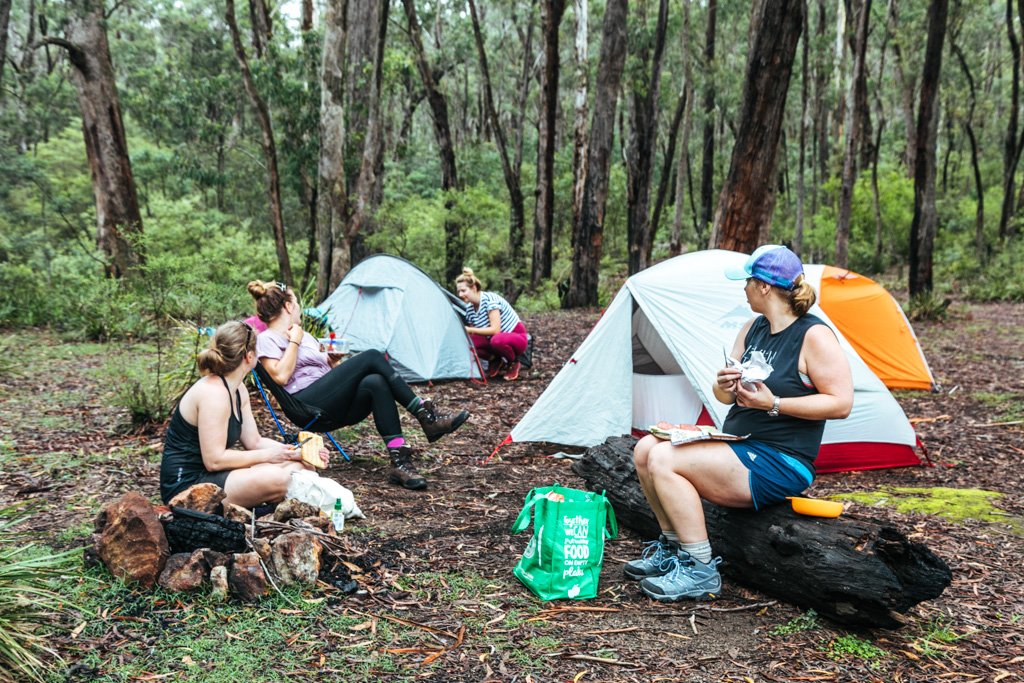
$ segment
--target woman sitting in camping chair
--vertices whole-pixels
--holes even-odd
[[[416,417],[429,441],[433,442],[456,429],[468,419],[469,413],[466,409],[452,415],[438,412],[431,401],[420,399],[377,350],[367,350],[344,362],[341,356],[322,352],[318,341],[300,327],[301,309],[294,291],[281,282],[252,281],[248,285],[248,290],[255,300],[258,316],[269,327],[257,338],[257,356],[272,380],[298,399],[323,411],[335,422],[342,425],[356,424],[372,414],[378,432],[385,443],[392,466],[389,476],[390,482],[413,490],[426,488],[427,482],[412,464],[412,452],[403,435],[396,401]]]
[[[226,492],[225,502],[251,508],[263,503],[278,502],[284,498],[293,473],[306,467],[301,461],[301,453],[291,446],[260,436],[250,408],[248,392],[239,390],[239,385],[256,364],[256,333],[243,322],[228,322],[217,329],[208,346],[197,358],[198,367],[203,376],[184,393],[175,410],[166,434],[161,469],[161,498],[166,504],[178,493],[198,483],[214,483]],[[324,449],[320,454],[326,463],[329,456]],[[242,449],[232,448],[240,442]]]
[[[725,273],[731,279],[747,279],[744,291],[751,309],[759,315],[746,322],[736,339],[730,356],[746,363],[758,351],[773,368],[764,381],[741,381],[741,370],[731,361],[718,371],[712,390],[719,401],[732,405],[722,428],[727,433],[751,436],[743,441],[700,441],[679,446],[647,435],[634,447],[634,460],[640,484],[660,525],[661,537],[649,545],[642,558],[626,563],[624,570],[628,578],[640,580],[643,592],[657,601],[716,597],[722,586],[717,568],[720,558],[713,559],[701,499],[723,506],[760,509],[800,493],[813,483],[815,461],[827,419],[845,419],[853,405],[853,385],[849,366],[835,334],[822,320],[808,313],[817,296],[805,279],[800,259],[789,248],[765,244],[752,254],[742,270]]]

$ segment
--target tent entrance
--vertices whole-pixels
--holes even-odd
[[[666,421],[676,424],[694,424],[698,422],[704,407],[700,398],[693,389],[691,382],[643,310],[634,301],[632,319],[632,428],[643,430],[660,421]],[[704,424],[712,424],[709,418]]]

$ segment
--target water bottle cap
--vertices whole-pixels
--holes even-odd
[[[342,506],[342,502],[340,498],[337,498],[335,504],[335,509],[340,510]]]

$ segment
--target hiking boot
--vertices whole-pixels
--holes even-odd
[[[649,597],[660,602],[670,602],[686,598],[701,600],[715,599],[721,592],[722,580],[717,568],[721,561],[721,557],[716,557],[706,564],[684,552],[668,559],[669,571],[662,576],[645,578],[641,583],[642,590]]]
[[[445,413],[441,413],[437,411],[432,401],[427,400],[423,402],[419,411],[415,415],[430,443],[434,442],[449,433],[454,431],[466,421],[470,415],[469,411],[463,410],[454,415]]]
[[[515,359],[509,366],[504,375],[504,379],[507,381],[513,381],[518,379],[521,368],[521,362]]]
[[[389,456],[392,466],[389,476],[389,482],[411,490],[419,490],[427,487],[427,482],[424,477],[417,472],[412,462],[412,449],[406,446],[395,449],[389,449]]]
[[[499,357],[488,361],[487,377],[491,379],[497,378],[503,372],[506,365],[506,362],[504,358]]]
[[[665,535],[660,535],[657,540],[647,542],[640,559],[631,561],[625,564],[623,571],[628,578],[635,580],[640,580],[650,577],[657,577],[668,573],[671,566],[668,562],[669,558],[674,557],[678,551],[677,546],[666,539]]]

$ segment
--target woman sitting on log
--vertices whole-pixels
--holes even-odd
[[[225,490],[226,502],[250,508],[262,504],[283,501],[293,473],[306,467],[301,461],[301,452],[288,445],[260,436],[250,408],[248,392],[239,390],[239,385],[256,364],[256,333],[244,322],[228,322],[216,329],[207,349],[198,354],[197,363],[203,377],[189,388],[178,403],[166,433],[161,469],[161,498],[166,504],[177,494],[195,484],[212,482]],[[327,462],[328,454],[323,450],[320,456]],[[240,442],[242,450],[231,448]]]
[[[806,282],[799,257],[784,246],[763,245],[750,256],[743,268],[725,273],[731,279],[746,279],[745,294],[751,309],[759,315],[747,322],[738,334],[731,355],[745,364],[758,351],[774,369],[764,382],[740,382],[741,370],[731,364],[718,370],[713,388],[717,400],[732,405],[722,431],[751,438],[734,442],[702,441],[680,446],[647,435],[634,447],[634,461],[641,487],[662,529],[661,537],[649,544],[642,558],[625,564],[626,576],[641,581],[641,589],[654,600],[672,601],[684,598],[714,598],[722,589],[718,568],[721,558],[713,558],[700,499],[727,507],[760,509],[801,493],[814,481],[814,465],[826,420],[846,418],[853,404],[852,378],[846,356],[830,326],[807,312],[817,299],[813,288]]]
[[[456,278],[456,293],[465,305],[464,316],[467,324],[465,328],[471,339],[479,357],[488,361],[487,375],[490,379],[501,375],[507,382],[518,379],[521,368],[519,357],[526,350],[528,343],[527,329],[512,306],[500,294],[482,291],[482,283],[469,268],[464,268],[462,274]]]
[[[296,295],[284,283],[253,281],[248,284],[248,290],[256,301],[257,313],[269,328],[258,336],[256,344],[258,358],[272,379],[299,400],[319,408],[343,425],[357,424],[372,413],[377,430],[387,449],[392,467],[389,476],[390,482],[413,490],[426,488],[427,482],[412,464],[412,452],[403,435],[396,401],[416,417],[429,441],[433,442],[456,429],[468,419],[470,412],[463,410],[453,415],[438,412],[431,401],[420,399],[377,350],[366,350],[343,362],[342,356],[321,352],[319,342],[300,327],[301,311]]]

